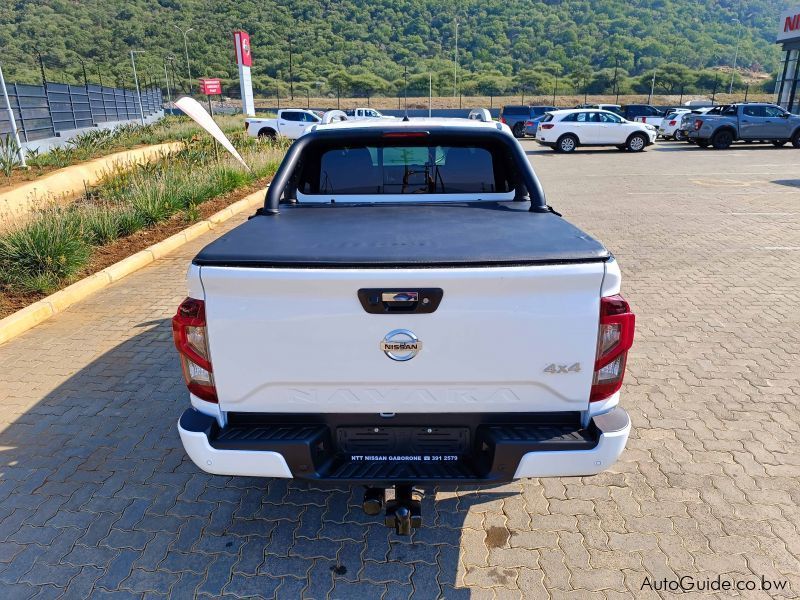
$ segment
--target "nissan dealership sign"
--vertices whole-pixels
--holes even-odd
[[[800,7],[796,7],[796,8],[783,12],[780,19],[780,25],[776,42],[783,42],[796,40],[800,40]]]

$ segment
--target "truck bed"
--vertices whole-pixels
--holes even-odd
[[[259,215],[224,235],[201,250],[192,262],[201,266],[371,268],[555,264],[606,260],[611,255],[601,243],[555,214],[528,212],[528,203],[488,202],[463,204],[428,204],[349,206],[345,205],[287,206],[277,216]]]

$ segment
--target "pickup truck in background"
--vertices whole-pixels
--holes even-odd
[[[303,109],[284,109],[278,110],[276,118],[245,118],[246,130],[249,135],[255,137],[264,137],[273,138],[279,135],[292,139],[297,139],[309,130],[311,126],[322,122],[322,116],[315,111]]]
[[[620,294],[621,272],[610,251],[550,208],[525,152],[505,124],[475,119],[413,119],[406,121],[357,121],[318,126],[291,145],[256,215],[199,251],[188,270],[188,295],[173,320],[173,334],[191,401],[177,427],[185,450],[199,469],[219,475],[293,478],[365,486],[363,509],[403,535],[422,523],[420,492],[414,486],[495,484],[519,478],[593,475],[611,467],[624,449],[632,424],[618,402],[634,331],[634,314]]]
[[[665,112],[651,105],[641,104],[634,104],[630,105],[626,105],[622,107],[622,115],[626,120],[644,123],[651,125],[658,129],[662,122]]]
[[[721,112],[727,105],[717,105],[692,109],[691,111],[680,116],[679,131],[680,129],[679,137],[690,144],[695,144],[694,140],[689,139],[688,134],[689,129],[693,126],[695,115],[699,115],[710,114],[708,115],[720,114]]]
[[[620,116],[623,116],[622,106],[617,104],[606,104],[602,103],[598,104],[584,103],[576,106],[575,108],[604,110],[616,113]]]
[[[800,116],[792,114],[777,105],[762,103],[743,103],[727,105],[717,114],[696,115],[690,122],[687,138],[703,148],[711,146],[715,149],[728,149],[734,141],[751,141],[769,142],[778,147],[791,142],[795,148],[800,148]]]
[[[499,121],[509,127],[516,138],[525,138],[527,122],[534,118],[545,114],[556,109],[556,107],[550,106],[507,105],[502,107],[499,117]]]
[[[379,119],[395,119],[398,117],[395,117],[384,115],[376,109],[361,107],[363,108],[348,109],[344,110],[349,120]]]

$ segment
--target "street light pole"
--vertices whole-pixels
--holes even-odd
[[[404,66],[404,98],[405,110],[406,118],[408,115],[408,106],[407,102],[408,98],[407,91],[407,83],[408,79],[407,66]]]
[[[288,36],[289,56],[289,75],[290,93],[290,97],[292,101],[294,99],[293,88],[293,76],[292,53],[292,40],[291,36]]]
[[[84,81],[84,86],[88,91],[88,81],[86,69],[85,62],[82,58],[79,57],[78,59],[82,66],[83,77]]]
[[[731,79],[729,91],[729,95],[732,94],[732,90],[734,82],[740,42],[741,34],[742,22],[738,19],[733,19],[738,23],[737,34],[737,39],[734,59],[733,63]]]
[[[167,64],[168,58],[165,58],[164,63],[164,70],[166,87],[167,91],[168,101],[168,105],[172,105],[168,72],[167,68]]]
[[[23,168],[27,168],[25,155],[25,151],[21,143],[16,125],[15,117],[11,106],[1,66],[0,67],[0,92],[1,90],[5,101],[5,105],[11,129],[11,134],[15,142],[20,164]]]
[[[458,95],[457,88],[457,80],[458,58],[458,31],[459,23],[456,19],[455,24],[455,38],[454,61],[454,98]]]
[[[143,126],[145,122],[144,118],[142,101],[138,78],[135,62],[135,54],[140,53],[145,53],[141,50],[131,50],[130,53],[132,64],[138,101],[139,103],[141,122]]]
[[[46,75],[45,73],[45,69],[42,56],[39,50],[34,46],[33,49],[37,56],[41,74],[42,82],[43,87],[46,89],[47,85]]]
[[[185,54],[186,61],[187,65],[188,81],[188,88],[187,93],[191,94],[192,82],[192,78],[189,57],[188,51],[188,47],[187,34],[195,29],[189,28],[184,31],[178,25],[172,24],[176,29],[182,33],[184,42]]]
[[[429,73],[429,103],[428,101],[429,108],[428,113],[429,111],[428,117],[430,118],[432,115],[432,73]]]
[[[654,69],[653,77],[652,78],[650,94],[649,93],[647,105],[651,104],[653,93],[654,95],[654,88],[656,76],[656,70]]]
[[[555,77],[554,81],[553,100],[552,106],[556,106],[556,100],[558,81],[558,74],[559,73],[555,72],[554,77]]]

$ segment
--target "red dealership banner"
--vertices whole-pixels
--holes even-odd
[[[222,94],[221,81],[217,78],[202,78],[199,80],[200,86],[200,93],[208,95],[218,95]]]
[[[251,74],[252,54],[249,34],[241,30],[233,31],[235,51],[235,57],[239,75],[243,114],[250,116],[255,116],[255,111],[253,97]]]
[[[252,61],[251,48],[249,34],[244,31],[238,30],[234,32],[234,39],[237,64],[243,66],[252,66]]]

